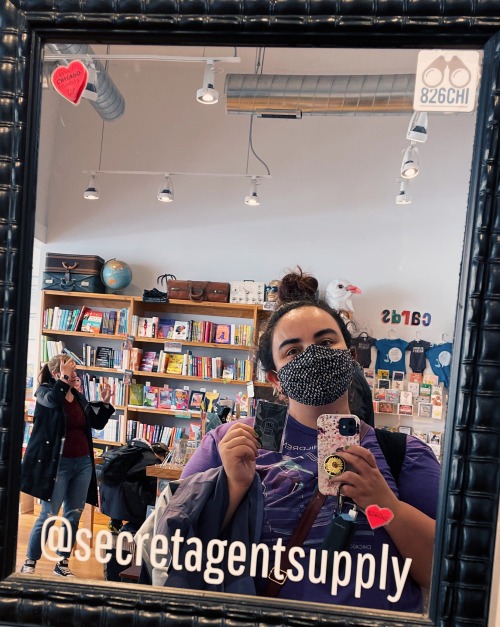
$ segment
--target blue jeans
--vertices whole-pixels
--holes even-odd
[[[41,512],[30,533],[27,550],[27,558],[34,560],[39,560],[42,554],[41,542],[43,524],[49,516],[57,516],[60,509],[63,504],[63,516],[70,523],[71,535],[69,539],[66,525],[63,525],[64,531],[63,535],[64,541],[63,547],[71,547],[69,551],[57,550],[57,554],[64,558],[69,557],[75,541],[81,515],[83,511],[92,474],[92,461],[89,455],[76,458],[60,458],[56,481],[50,501],[42,501]],[[54,523],[46,524],[45,538],[48,534],[48,530]]]

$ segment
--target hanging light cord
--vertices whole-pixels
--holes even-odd
[[[104,128],[104,124],[105,122],[103,117],[102,119],[101,139],[100,144],[99,165],[98,170],[101,170],[102,154],[103,148]],[[104,71],[108,74],[109,60],[108,58],[105,62],[105,66]],[[108,43],[106,53],[108,56],[110,53],[110,46]]]
[[[99,161],[99,165],[98,170],[101,170],[102,153],[103,147],[104,126],[104,119],[103,117],[102,124],[101,137],[100,148]]]
[[[253,147],[253,142],[252,138],[253,134],[253,121],[254,117],[252,114],[250,118],[249,137],[248,141],[247,164],[247,172],[248,174],[249,156],[250,150],[254,156],[266,169],[268,175],[270,175],[270,170],[268,166],[263,159],[258,156]]]
[[[247,159],[246,172],[248,174],[250,150],[254,156],[266,169],[268,175],[270,175],[270,170],[266,163],[257,155],[254,149],[253,144],[253,121],[254,117],[252,114],[250,117],[249,135],[248,140]],[[255,74],[259,74],[259,69],[262,75],[264,64],[265,52],[265,48],[259,47],[256,52],[255,69]]]

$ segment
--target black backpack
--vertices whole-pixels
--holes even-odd
[[[108,450],[102,456],[104,460],[101,464],[96,465],[96,473],[98,480],[107,485],[116,485],[124,481],[130,471],[136,464],[142,460],[145,449],[141,447],[135,446],[129,444],[124,446]]]
[[[398,432],[394,432],[384,429],[375,428],[375,434],[380,447],[389,466],[389,468],[397,484],[406,453],[407,437],[405,433]]]

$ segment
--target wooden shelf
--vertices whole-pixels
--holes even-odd
[[[134,342],[161,344],[168,343],[179,344],[185,346],[222,349],[228,350],[240,350],[248,352],[252,350],[252,346],[215,343],[194,342],[190,341],[162,338],[150,338],[139,336],[134,336]]]
[[[124,295],[75,292],[65,292],[53,290],[43,290],[43,297],[45,302],[53,300],[57,300],[59,302],[79,305],[82,301],[87,305],[86,301],[90,302],[93,307],[98,308],[114,308],[118,304],[122,304],[124,308],[128,308],[132,305],[133,297]]]
[[[138,376],[168,379],[179,380],[184,380],[199,381],[207,383],[234,384],[232,385],[246,386],[249,381],[235,380],[212,378],[207,378],[176,374],[168,373],[163,373],[139,371],[133,371],[134,376]]]
[[[126,339],[126,335],[116,335],[97,333],[91,333],[79,331],[73,331],[50,329],[45,328],[41,330],[43,335],[54,335],[73,336],[91,339],[92,338],[104,339],[116,341],[117,339],[122,341]]]
[[[93,437],[93,442],[96,444],[104,445],[111,446],[109,445],[116,446],[121,446],[125,445],[125,442],[117,441],[111,441],[94,438]]]
[[[202,413],[198,412],[193,412],[186,410],[164,409],[166,408],[153,408],[145,406],[133,405],[128,405],[127,407],[128,411],[137,412],[142,412],[161,415],[167,415],[181,417],[187,419],[200,419]]]
[[[196,315],[211,315],[221,317],[254,319],[258,310],[258,305],[211,302],[206,301],[200,302],[173,299],[166,303],[144,302],[141,297],[133,297],[134,305],[134,313],[173,310],[179,313],[192,313]]]
[[[125,339],[131,335],[133,317],[155,317],[179,320],[208,320],[214,323],[248,324],[252,329],[252,342],[255,337],[260,322],[269,312],[263,310],[262,305],[172,300],[166,303],[144,302],[141,297],[110,294],[67,293],[53,290],[42,290],[42,311],[57,307],[68,310],[86,307],[103,311],[126,309],[128,313],[127,333],[122,335],[42,328],[44,317],[41,316],[40,337],[63,341],[65,346],[78,355],[83,343],[96,347],[101,345],[120,350]],[[147,372],[134,370],[132,376],[141,384],[148,382],[159,387],[167,384],[172,388],[188,385],[192,388],[217,388],[221,396],[235,397],[237,392],[245,390],[248,381],[177,374],[162,372]],[[135,336],[134,345],[146,351],[150,348],[156,352],[166,343],[177,344],[179,351],[184,353],[190,348],[194,353],[198,349],[208,357],[228,357],[227,362],[232,363],[234,357],[243,360],[250,359],[254,345],[226,344],[214,342],[198,342],[168,338],[149,338]],[[128,405],[130,389],[126,388],[124,406],[114,406],[122,423],[120,435],[123,439],[127,431],[127,421],[132,420],[151,425],[173,426],[176,416],[200,421],[200,412],[146,407]],[[125,373],[124,369],[84,365],[77,365],[78,370],[91,376],[112,376],[122,379]],[[95,440],[96,444],[117,446],[123,443],[106,440]],[[255,382],[256,386],[271,387],[268,383]],[[247,376],[254,374],[254,368],[250,365]],[[231,391],[225,385],[232,386]]]

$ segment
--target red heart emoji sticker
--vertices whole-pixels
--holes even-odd
[[[380,508],[378,505],[374,504],[368,506],[365,510],[365,514],[371,528],[374,529],[384,526],[391,522],[394,517],[393,511],[388,508]]]
[[[60,66],[55,69],[51,76],[51,82],[58,93],[75,105],[78,105],[84,90],[87,84],[88,76],[88,72],[85,64],[80,61],[76,60],[70,63],[69,66]]]

